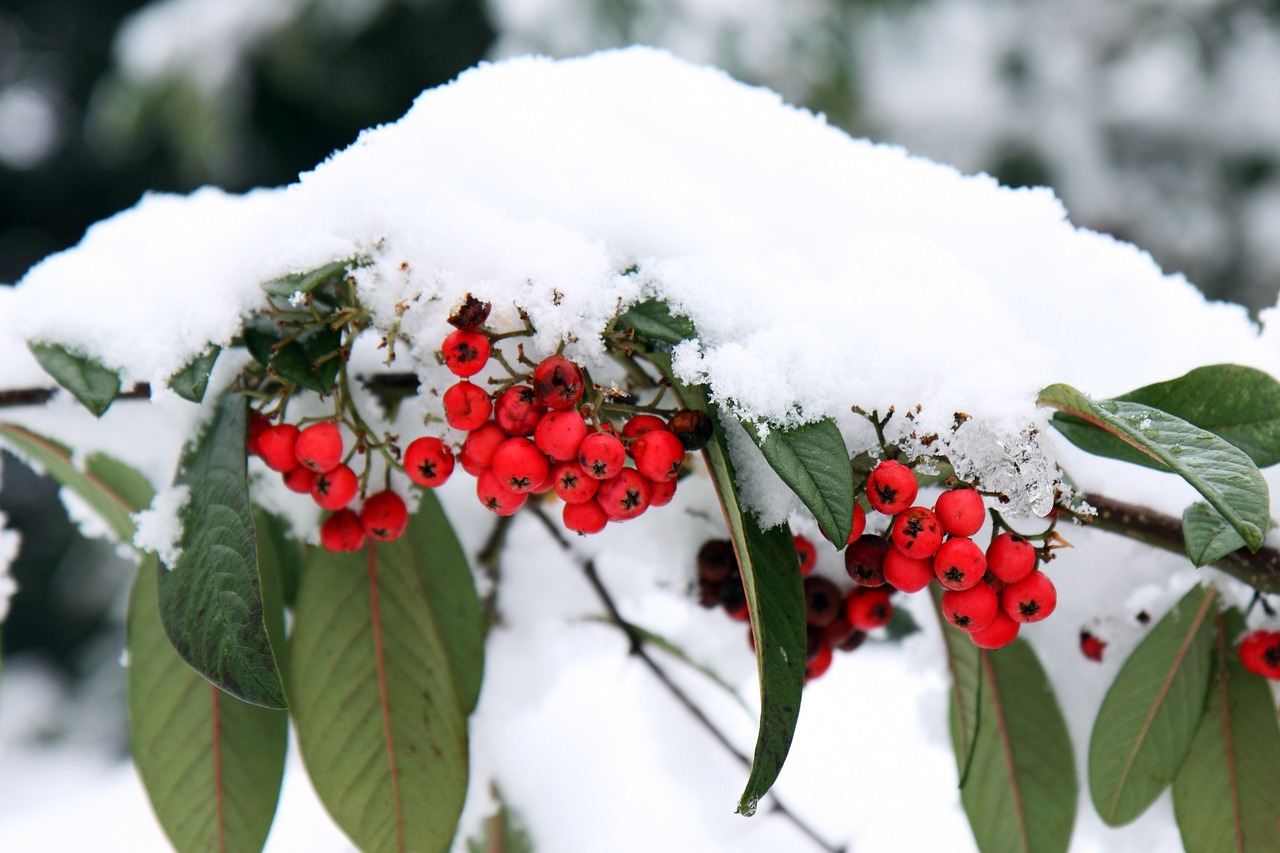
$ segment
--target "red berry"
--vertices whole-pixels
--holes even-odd
[[[1080,646],[1083,656],[1089,660],[1096,662],[1102,662],[1103,652],[1108,644],[1087,630],[1080,631]]]
[[[364,545],[365,534],[359,518],[355,512],[349,509],[343,509],[334,513],[322,523],[320,530],[321,545],[330,552],[352,552],[360,549]]]
[[[487,336],[478,331],[459,329],[446,336],[442,349],[445,364],[451,372],[460,377],[470,377],[481,371],[489,359],[490,353],[490,342]]]
[[[589,476],[575,460],[555,464],[551,473],[556,494],[567,504],[581,503],[592,500],[598,490],[601,481]]]
[[[942,543],[942,529],[932,511],[924,507],[914,506],[899,514],[894,521],[892,529],[892,538],[894,545],[906,555],[919,559],[929,557],[936,553]]]
[[[663,481],[651,481],[651,490],[650,507],[656,507],[663,506],[670,503],[675,494],[677,482],[676,478]]]
[[[322,473],[332,469],[342,461],[343,451],[343,443],[340,428],[333,422],[321,422],[312,424],[301,430],[295,444],[295,455],[298,463],[318,473]]]
[[[678,474],[685,455],[685,448],[676,436],[665,429],[659,430],[654,429],[646,432],[632,443],[631,450],[638,471],[648,479],[655,481],[663,481],[675,478]]]
[[[850,536],[846,544],[851,544],[861,537],[865,531],[866,527],[866,516],[865,512],[859,503],[855,502],[851,526]]]
[[[870,473],[867,482],[867,498],[875,510],[887,515],[896,515],[911,507],[918,493],[918,485],[914,475],[909,468],[893,460],[881,461]]]
[[[564,526],[568,529],[586,535],[600,532],[605,526],[608,519],[603,509],[593,499],[580,503],[566,503],[562,515]]]
[[[847,618],[847,613],[843,612],[830,624],[822,629],[822,639],[826,645],[846,651],[853,651],[866,639],[866,632],[859,630],[850,623]]]
[[[551,459],[558,461],[576,460],[582,442],[589,432],[589,425],[576,410],[552,411],[541,417],[534,430],[534,441],[538,448]]]
[[[411,442],[405,451],[403,460],[405,472],[411,481],[420,486],[434,488],[445,483],[455,467],[455,460],[451,450],[440,438],[426,436],[418,438]]]
[[[988,628],[993,622],[1000,607],[1000,599],[989,585],[981,583],[975,586],[962,590],[948,590],[942,594],[942,609],[944,616],[949,623],[962,630],[971,633]]]
[[[895,547],[890,547],[886,551],[883,561],[882,570],[885,582],[897,590],[908,593],[913,593],[925,588],[934,578],[933,557],[918,559],[908,556]]]
[[[402,498],[393,491],[383,491],[368,497],[364,502],[359,514],[362,527],[368,537],[381,541],[394,541],[403,534],[409,522],[407,508]]]
[[[537,399],[532,388],[526,385],[517,385],[509,388],[498,397],[494,405],[494,418],[500,427],[510,436],[528,436],[533,434],[538,423],[547,410]]]
[[[346,464],[340,464],[332,470],[315,476],[311,490],[312,499],[321,507],[328,510],[336,510],[344,508],[354,499],[359,487],[358,477]]]
[[[947,589],[960,590],[970,588],[984,579],[987,566],[986,558],[981,548],[970,539],[959,537],[950,539],[943,543],[934,557],[934,572],[941,585]]]
[[[508,438],[496,450],[492,458],[492,470],[499,481],[508,490],[519,494],[530,492],[547,478],[550,465],[546,457],[538,450],[533,441],[522,437]]]
[[[260,433],[257,443],[259,454],[268,467],[284,474],[296,467],[298,463],[295,453],[296,442],[300,432],[297,426],[290,424],[270,425]]]
[[[494,422],[490,421],[470,433],[464,441],[459,452],[458,461],[469,474],[478,477],[482,471],[491,466],[493,456],[497,449],[509,436]]]
[[[809,574],[815,566],[817,557],[816,549],[812,542],[807,538],[801,535],[795,535],[793,538],[797,553],[799,557],[800,569],[802,576]]]
[[[1242,664],[1248,672],[1272,679],[1280,679],[1280,632],[1270,632],[1263,630],[1255,630],[1244,637],[1240,644],[1239,653]]]
[[[1036,567],[1036,549],[1027,539],[1009,532],[1004,532],[994,538],[986,550],[987,566],[993,575],[1006,583],[1017,583],[1031,574]]]
[[[857,584],[867,587],[878,587],[885,583],[883,565],[887,551],[892,547],[888,541],[879,536],[868,534],[864,534],[846,548],[844,554],[845,567],[849,575]]]
[[[491,399],[486,391],[469,381],[461,380],[446,390],[442,397],[446,421],[453,428],[466,431],[474,430],[483,424],[489,418],[493,407]]]
[[[970,537],[980,530],[985,520],[985,508],[982,497],[975,490],[968,488],[960,488],[945,492],[937,499],[934,509],[935,514],[946,533],[953,536]]]
[[[849,593],[846,603],[845,614],[847,620],[855,628],[862,631],[869,631],[887,624],[892,615],[893,609],[888,590],[882,588],[869,588],[855,586]]]
[[[247,431],[247,441],[246,450],[249,455],[259,455],[258,440],[259,436],[270,426],[270,421],[263,415],[259,412],[253,410],[250,414],[250,418]]]
[[[508,516],[513,514],[523,506],[528,498],[528,493],[516,493],[507,489],[491,468],[486,468],[478,475],[477,484],[477,495],[483,505],[492,512],[500,516]]]
[[[622,436],[627,439],[635,439],[652,430],[667,430],[667,424],[659,417],[651,414],[643,413],[634,416],[628,420],[622,429]]]
[[[602,481],[596,497],[597,502],[611,521],[619,522],[629,520],[640,515],[648,508],[651,498],[651,489],[650,482],[633,468],[623,468],[616,476]]]
[[[613,434],[598,432],[587,436],[580,446],[578,460],[583,469],[591,476],[601,480],[609,479],[616,476],[623,470],[626,454],[621,441]]]
[[[983,649],[996,649],[1004,647],[1010,643],[1017,637],[1020,627],[1020,623],[1012,619],[1002,610],[998,609],[992,623],[986,628],[968,633],[974,644]]]
[[[1006,613],[1015,620],[1021,622],[1038,622],[1048,617],[1056,607],[1056,589],[1046,574],[1034,570],[1030,575],[1018,582],[1008,584],[1000,595],[1000,602]]]
[[[829,668],[833,659],[833,652],[831,646],[821,642],[817,647],[815,654],[805,662],[805,679],[806,683],[822,676]]]
[[[813,575],[803,579],[803,584],[806,612],[806,621],[809,626],[820,628],[826,627],[840,615],[845,603],[844,597],[837,586],[831,581],[821,576]]]
[[[533,375],[533,387],[539,401],[552,410],[568,410],[573,408],[583,396],[584,381],[581,369],[577,364],[559,355],[554,355],[542,361],[535,369]]]
[[[283,474],[283,482],[291,491],[302,494],[309,494],[317,474],[306,467],[298,466]]]

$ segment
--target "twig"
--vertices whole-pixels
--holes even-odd
[[[416,375],[411,373],[387,373],[363,378],[357,377],[361,385],[373,393],[398,391],[414,393],[420,385]],[[0,389],[0,408],[44,405],[61,389],[55,388],[29,387],[13,389]],[[151,386],[147,383],[138,383],[133,388],[121,392],[116,399],[123,400],[148,400],[151,395]]]
[[[499,516],[483,547],[476,557],[476,562],[483,570],[489,586],[482,602],[482,610],[487,627],[492,627],[500,622],[497,610],[497,599],[500,575],[500,560],[507,533],[514,518],[513,516]]]

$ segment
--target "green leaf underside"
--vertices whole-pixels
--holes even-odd
[[[317,393],[327,393],[334,388],[342,359],[332,355],[341,347],[341,335],[329,328],[308,331],[288,340],[288,333],[269,324],[261,323],[245,328],[244,337],[246,347],[259,363],[270,368],[281,379]]]
[[[168,642],[157,605],[156,558],[150,555],[141,563],[130,600],[127,624],[128,696],[132,756],[156,816],[177,851],[260,850],[265,842],[276,810],[283,772],[287,740],[287,714],[243,703],[219,690],[195,673],[177,654]]]
[[[262,284],[262,289],[269,295],[282,298],[288,298],[299,292],[306,294],[327,283],[340,280],[350,268],[358,263],[355,259],[341,259],[307,272],[288,275]]]
[[[692,323],[685,317],[672,314],[667,304],[663,301],[650,299],[633,305],[618,318],[614,328],[621,330],[633,329],[637,337],[649,342],[659,342],[672,345],[697,337],[696,331]]]
[[[854,509],[854,486],[848,451],[838,427],[832,418],[825,419],[789,429],[772,429],[761,439],[758,424],[743,422],[744,430],[760,450],[771,467],[812,513],[826,536],[832,543],[846,543],[849,537]]]
[[[1113,400],[1093,401],[1074,388],[1059,384],[1041,390],[1038,402],[1073,414],[1153,456],[1195,488],[1240,534],[1250,548],[1257,551],[1270,521],[1268,486],[1257,468],[1245,453],[1212,433],[1150,406]]]
[[[929,585],[942,634],[952,680],[950,699],[950,718],[953,747],[955,752],[959,779],[958,786],[964,788],[972,765],[973,751],[981,720],[981,669],[980,650],[965,634],[946,623],[941,611],[941,589],[935,585]]]
[[[996,651],[978,650],[981,720],[973,746],[973,755],[967,782],[961,790],[961,799],[979,849],[985,853],[1054,853],[1068,850],[1077,808],[1077,783],[1073,750],[1062,713],[1043,669],[1030,645],[1018,638],[1012,644]]]
[[[214,345],[173,375],[168,382],[169,387],[180,396],[189,401],[197,403],[201,402],[207,389],[210,376],[220,352],[220,348]]]
[[[1095,808],[1103,821],[1112,826],[1125,825],[1140,816],[1173,780],[1186,755],[1202,716],[1209,681],[1214,635],[1216,593],[1197,586],[1187,593],[1141,642],[1121,668],[1104,699],[1095,720],[1089,746],[1088,766],[1090,789]]]
[[[468,784],[467,715],[424,575],[433,570],[431,554],[418,551],[405,539],[348,554],[311,553],[300,581],[294,625],[289,644],[291,708],[302,756],[317,793],[336,822],[361,850],[438,851],[446,849],[453,836]]]
[[[120,380],[118,375],[93,359],[73,353],[61,345],[38,343],[29,343],[29,349],[44,370],[96,416],[101,417],[120,393]]]
[[[282,682],[267,631],[257,561],[257,547],[249,500],[246,466],[247,399],[231,390],[220,397],[213,417],[193,444],[184,450],[176,483],[189,487],[189,499],[182,511],[181,555],[172,569],[158,568],[160,609],[167,634],[181,657],[203,676],[238,699],[269,708],[286,708]]]
[[[1188,507],[1182,515],[1185,550],[1195,566],[1200,567],[1214,563],[1226,555],[1246,547],[1246,543],[1237,532],[1219,513],[1206,503],[1196,502]]]
[[[1184,761],[1173,783],[1174,811],[1185,849],[1197,853],[1239,853],[1280,850],[1280,733],[1272,694],[1265,679],[1244,670],[1232,641],[1245,631],[1243,618],[1233,609],[1220,617],[1216,639],[1215,670],[1211,680],[1204,714]]]

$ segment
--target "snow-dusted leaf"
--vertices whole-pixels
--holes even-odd
[[[1077,416],[1156,459],[1195,488],[1239,533],[1252,550],[1258,550],[1270,522],[1268,486],[1255,464],[1244,452],[1205,429],[1150,406],[1114,400],[1093,401],[1069,385],[1057,384],[1041,390],[1038,402]]]
[[[342,359],[337,353],[341,345],[341,335],[327,327],[310,330],[292,338],[270,324],[260,321],[245,328],[244,339],[246,347],[257,361],[271,370],[282,380],[319,393],[328,393],[335,384]]]
[[[941,607],[942,590],[936,585],[929,585],[943,637],[951,675],[950,714],[952,740],[957,762],[960,788],[965,787],[972,762],[981,717],[982,665],[979,648],[962,632],[949,625],[942,616]]]
[[[1108,825],[1117,826],[1131,822],[1149,807],[1174,778],[1182,764],[1202,716],[1211,671],[1217,592],[1196,586],[1186,594],[1154,628],[1124,663],[1107,693],[1095,719],[1089,747],[1088,766],[1090,790],[1097,812]]]
[[[347,271],[359,262],[355,259],[342,259],[307,272],[290,275],[261,284],[261,288],[269,295],[282,298],[288,298],[297,293],[307,294],[328,283],[339,281],[346,275]]]
[[[1186,552],[1196,567],[1208,565],[1247,545],[1237,532],[1213,507],[1203,502],[1195,502],[1183,512],[1183,532]]]
[[[788,429],[771,429],[762,437],[758,424],[743,422],[744,430],[760,450],[771,467],[812,513],[829,540],[834,543],[845,543],[849,538],[855,503],[853,476],[848,452],[839,429],[833,419],[825,418],[815,422]]]
[[[196,440],[184,450],[176,484],[188,486],[190,497],[181,514],[180,555],[172,569],[159,568],[159,599],[165,629],[175,649],[196,671],[240,700],[270,708],[286,708],[282,682],[265,624],[255,536],[249,500],[246,467],[247,398],[230,390],[217,401],[215,413]]]
[[[690,321],[683,316],[673,315],[665,301],[651,299],[633,305],[617,319],[615,327],[618,331],[633,330],[636,335],[649,342],[659,342],[673,345],[696,337],[696,331]]]
[[[1232,641],[1245,630],[1243,618],[1235,609],[1219,616],[1216,635],[1215,664],[1203,717],[1184,761],[1173,782],[1173,804],[1184,848],[1195,853],[1239,853],[1280,849],[1280,730],[1272,694],[1265,679],[1244,670]]]
[[[207,389],[210,376],[221,350],[216,346],[212,346],[172,376],[168,382],[169,387],[180,396],[192,402],[201,402]]]
[[[101,417],[120,393],[120,379],[116,373],[90,358],[72,352],[61,345],[32,342],[28,348],[43,369],[96,416]]]

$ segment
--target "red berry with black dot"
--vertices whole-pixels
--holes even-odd
[[[1011,618],[1000,608],[989,626],[981,630],[970,632],[969,637],[978,648],[992,650],[1001,648],[1009,644],[1017,637],[1020,627],[1020,623]]]
[[[312,424],[301,430],[295,443],[295,456],[298,463],[317,473],[321,473],[331,470],[342,461],[343,451],[343,443],[340,428],[333,422],[321,422]]]
[[[983,525],[986,517],[985,507],[981,494],[970,488],[959,488],[942,493],[935,503],[934,512],[946,533],[952,536],[970,537],[977,533]]]
[[[557,461],[576,460],[582,442],[590,431],[588,424],[576,410],[552,411],[541,417],[534,430],[534,441],[538,448],[551,459]]]
[[[623,426],[621,433],[624,439],[635,439],[652,430],[667,430],[667,424],[659,417],[651,414],[644,413],[633,416]]]
[[[799,560],[801,576],[806,576],[812,571],[816,564],[817,555],[815,546],[808,538],[801,535],[794,535],[793,539]]]
[[[482,504],[493,513],[500,516],[508,516],[513,514],[525,504],[528,498],[528,493],[516,493],[508,490],[491,468],[486,468],[478,475],[476,488],[477,496]]]
[[[671,502],[676,491],[677,481],[676,477],[671,479],[663,481],[651,481],[651,492],[650,507],[658,507],[666,505]]]
[[[359,488],[358,478],[352,469],[344,464],[340,464],[330,471],[315,475],[310,492],[316,504],[327,510],[338,510],[347,506],[354,498]]]
[[[834,583],[823,577],[814,575],[804,578],[803,584],[806,612],[806,621],[808,625],[817,628],[826,627],[839,616],[845,605],[845,597]]]
[[[897,515],[892,528],[892,539],[894,546],[907,555],[919,559],[929,557],[936,553],[942,543],[943,531],[932,511],[924,507],[914,506]]]
[[[493,456],[499,446],[508,439],[507,433],[495,422],[490,421],[470,433],[464,441],[459,452],[458,461],[466,472],[476,477],[491,466]]]
[[[1255,630],[1246,635],[1240,643],[1239,652],[1241,663],[1248,672],[1271,679],[1280,679],[1280,632],[1270,632],[1263,630]]]
[[[824,643],[820,643],[813,655],[806,660],[805,669],[805,679],[806,683],[822,676],[829,669],[833,659],[833,653],[832,648]]]
[[[683,444],[669,430],[649,430],[635,440],[630,448],[638,471],[648,479],[655,481],[663,481],[674,479],[678,474],[684,459],[685,451]]]
[[[920,559],[908,556],[896,547],[890,547],[886,551],[882,565],[882,572],[886,583],[899,591],[910,593],[915,593],[925,588],[935,577],[932,557]]]
[[[886,554],[892,546],[888,541],[879,536],[868,534],[864,534],[846,548],[844,554],[844,560],[847,573],[857,584],[867,587],[881,587],[885,582],[883,567]]]
[[[298,466],[283,474],[283,481],[287,488],[294,492],[302,494],[310,494],[315,479],[317,474],[306,467]]]
[[[1029,540],[1010,532],[1004,532],[994,538],[986,551],[987,565],[992,574],[1005,583],[1016,583],[1026,578],[1036,569],[1036,548]]]
[[[446,421],[450,427],[465,431],[477,429],[489,419],[493,408],[492,400],[487,392],[470,381],[462,380],[445,390],[442,399]]]
[[[491,468],[494,474],[506,489],[519,494],[530,492],[548,477],[549,463],[546,457],[531,440],[522,437],[508,438],[496,450],[493,456]]]
[[[589,476],[602,480],[609,479],[618,475],[623,469],[625,463],[626,455],[622,442],[617,436],[603,432],[596,432],[587,436],[580,446],[578,458],[579,463]]]
[[[608,518],[603,509],[593,499],[580,503],[566,503],[563,510],[562,519],[564,526],[568,529],[583,535],[595,534],[603,530],[607,523]]]
[[[295,448],[300,431],[296,425],[288,424],[270,425],[260,433],[257,440],[258,453],[268,467],[283,474],[298,466]]]
[[[589,476],[575,460],[558,463],[552,468],[551,475],[555,492],[567,504],[583,503],[592,500],[598,490],[601,481]]]
[[[551,410],[568,410],[574,408],[584,394],[584,379],[580,366],[560,355],[554,355],[542,361],[535,369],[533,375],[533,387],[540,402]]]
[[[529,436],[533,434],[539,421],[548,410],[538,399],[529,385],[515,385],[503,392],[498,397],[494,405],[494,419],[509,436]]]
[[[328,551],[338,553],[358,551],[364,544],[366,536],[359,517],[355,512],[349,509],[343,509],[334,513],[321,524],[320,531],[321,545]]]
[[[1087,630],[1081,630],[1080,635],[1080,647],[1082,654],[1085,658],[1094,662],[1101,662],[1103,658],[1103,652],[1108,644],[1098,637]]]
[[[410,480],[421,487],[435,488],[446,482],[455,467],[455,460],[451,449],[439,438],[427,436],[416,439],[406,448],[403,459],[405,471]]]
[[[403,499],[393,491],[383,491],[366,498],[359,514],[361,524],[367,536],[378,541],[394,541],[403,534],[408,524],[408,511]]]
[[[630,520],[640,515],[648,508],[651,498],[651,482],[634,469],[624,467],[616,476],[602,481],[596,496],[596,500],[610,521],[620,522]]]
[[[955,590],[967,589],[983,581],[987,567],[985,554],[979,546],[970,539],[960,537],[949,539],[943,543],[934,557],[933,566],[935,574],[940,584],[946,589]]]
[[[1000,595],[1000,602],[1006,613],[1015,620],[1023,623],[1038,622],[1048,617],[1056,607],[1057,596],[1055,587],[1046,574],[1034,570],[1030,575],[1018,582],[1008,584]]]
[[[480,332],[466,329],[459,329],[446,336],[442,349],[443,358],[448,369],[457,376],[465,378],[479,373],[484,367],[490,357],[490,342],[487,336]]]
[[[845,617],[850,624],[858,630],[866,632],[887,624],[892,616],[893,609],[888,590],[882,587],[877,588],[855,587],[848,594],[845,609]]]
[[[1000,608],[1000,599],[989,585],[979,584],[973,587],[962,590],[948,590],[942,594],[942,609],[945,619],[954,626],[969,633],[980,631],[990,626]]]
[[[872,507],[880,513],[888,515],[896,515],[911,507],[918,493],[918,485],[914,475],[909,468],[893,460],[886,460],[877,464],[867,478],[867,498]]]

